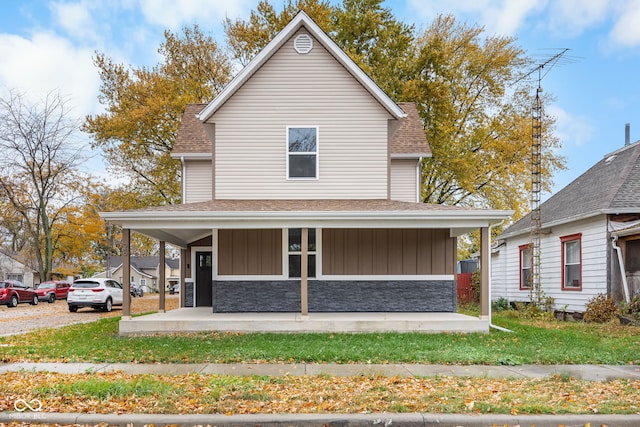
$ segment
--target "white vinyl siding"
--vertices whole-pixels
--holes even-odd
[[[610,245],[607,236],[607,225],[605,215],[589,219],[552,227],[551,233],[541,235],[541,258],[540,279],[545,295],[555,299],[555,308],[561,309],[565,307],[569,311],[584,311],[589,300],[598,294],[607,292],[607,251]],[[519,246],[529,243],[530,239],[528,233],[523,235],[509,239],[500,251],[499,257],[504,259],[493,260],[498,265],[504,261],[506,267],[503,275],[493,269],[492,280],[492,300],[503,297],[511,301],[529,301],[529,290],[519,290],[520,256]],[[582,291],[562,290],[562,237],[581,233],[582,267]]]
[[[391,161],[391,200],[410,202],[418,202],[418,180],[417,176],[418,170],[418,163],[417,159],[395,159]]]
[[[185,175],[183,179],[185,179],[185,193],[183,203],[188,203],[211,200],[212,198],[212,164],[211,160],[200,160],[196,161],[190,160],[185,162]]]
[[[216,126],[216,149],[215,153],[216,187],[216,199],[386,199],[388,190],[388,154],[387,121],[391,115],[315,40],[311,52],[301,55],[293,49],[294,36],[233,95],[210,119]],[[318,180],[287,179],[287,153],[285,149],[287,127],[304,127],[311,124],[321,130],[318,158]]]

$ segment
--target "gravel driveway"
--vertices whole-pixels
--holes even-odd
[[[58,327],[78,323],[94,321],[100,318],[118,316],[122,314],[121,306],[114,307],[112,312],[107,313],[94,310],[90,308],[82,308],[76,313],[70,313],[65,300],[59,300],[54,303],[41,302],[37,305],[21,304],[14,308],[9,308],[5,306],[0,306],[0,336],[17,334],[27,332],[46,327]],[[158,311],[158,295],[151,294],[140,298],[132,298],[131,307],[132,313],[138,313]],[[166,310],[178,308],[178,295],[166,295]]]

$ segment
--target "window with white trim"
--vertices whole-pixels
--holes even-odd
[[[287,126],[287,178],[318,178],[318,127],[297,127]]]
[[[13,280],[21,282],[23,282],[23,278],[24,278],[23,274],[15,273],[11,273],[7,274],[7,280]]]
[[[289,278],[301,278],[302,244],[302,229],[288,229],[288,252],[289,274]],[[307,277],[312,278],[316,278],[316,230],[311,228],[308,231],[308,260]]]
[[[532,288],[532,283],[533,279],[532,274],[532,265],[533,249],[531,244],[527,244],[519,247],[520,253],[520,290],[527,290]]]
[[[562,275],[562,290],[581,290],[582,286],[581,275],[581,234],[572,235],[561,237],[562,251],[562,264],[563,268]]]

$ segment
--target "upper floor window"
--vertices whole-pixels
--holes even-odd
[[[563,268],[562,273],[562,289],[567,290],[581,290],[582,286],[581,277],[581,234],[575,234],[569,236],[561,237],[562,251],[562,264]]]
[[[533,279],[532,274],[533,249],[531,244],[527,244],[519,247],[520,253],[520,289],[524,290],[527,289],[527,290],[532,288]]]
[[[287,127],[287,162],[288,178],[318,178],[318,127]]]

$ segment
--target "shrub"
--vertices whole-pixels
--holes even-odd
[[[608,296],[603,294],[599,294],[589,300],[586,309],[584,316],[584,321],[587,322],[604,323],[613,320],[617,315],[619,311],[616,303]]]
[[[509,301],[505,298],[503,296],[492,302],[492,307],[494,311],[503,311],[511,309],[511,307]]]
[[[481,285],[481,276],[479,271],[475,271],[472,276],[471,286],[471,290],[472,302],[476,303],[480,303]]]
[[[636,293],[631,299],[629,303],[623,303],[622,308],[623,313],[625,314],[629,314],[640,313],[640,293]]]

